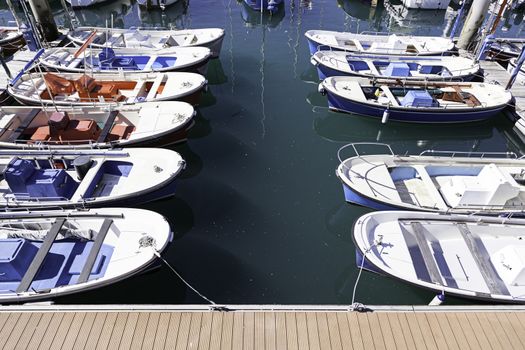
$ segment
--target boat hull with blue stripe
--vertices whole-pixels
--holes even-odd
[[[369,33],[356,34],[355,33],[317,30],[310,30],[305,33],[309,46],[310,54],[313,55],[318,51],[325,50],[336,50],[364,54],[370,54],[396,56],[431,56],[449,54],[456,48],[453,41],[448,38],[420,36],[405,36],[393,34]]]
[[[416,57],[410,56],[385,56],[352,54],[341,51],[318,51],[311,58],[311,62],[317,69],[320,80],[333,76],[351,76],[375,79],[399,79],[405,81],[469,81],[479,74],[480,66],[471,59],[461,57],[443,56]]]
[[[336,175],[342,183],[346,201],[380,210],[411,210],[456,213],[464,213],[483,212],[493,214],[522,211],[525,207],[525,160],[515,158],[514,154],[509,153],[499,154],[478,154],[471,152],[426,152],[421,155],[412,155],[400,156],[392,154],[376,154],[358,155],[342,160],[336,171]]]
[[[361,80],[350,77],[331,77],[324,80],[319,86],[319,91],[327,96],[329,108],[338,111],[380,118],[385,122],[389,120],[404,122],[431,123],[454,123],[480,121],[490,118],[505,108],[510,103],[512,95],[502,87],[498,85],[479,83],[456,83],[452,82],[428,83],[410,83],[400,84],[386,80],[379,81],[376,85],[372,85],[367,79]]]

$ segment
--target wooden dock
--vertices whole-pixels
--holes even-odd
[[[180,306],[174,309],[167,307],[107,306],[85,307],[81,306],[34,308],[0,307],[0,349],[279,349],[486,349],[525,349],[525,309],[508,307],[483,309],[478,307],[469,308],[415,307],[372,308],[374,312],[353,312],[341,307],[310,307],[279,307],[275,311],[269,305],[227,312],[221,311],[207,311],[203,308],[181,310]]]

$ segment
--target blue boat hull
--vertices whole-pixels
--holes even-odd
[[[347,202],[378,210],[398,210],[402,208],[381,203],[364,196],[353,190],[343,182],[343,187],[345,199]]]
[[[315,54],[318,51],[325,50],[340,51],[344,51],[335,47],[331,47],[327,45],[323,45],[314,41],[309,38],[307,38],[309,48],[310,52],[311,55]]]
[[[433,123],[448,123],[471,122],[485,120],[490,118],[502,110],[506,106],[499,106],[490,109],[486,108],[467,111],[463,110],[440,109],[422,108],[406,109],[390,107],[388,120],[404,122]],[[375,106],[365,103],[345,99],[326,90],[328,100],[329,108],[338,111],[349,113],[359,114],[378,118],[382,118],[387,106]]]
[[[256,11],[261,11],[261,4],[262,6],[264,11],[269,11],[273,13],[277,12],[280,5],[282,4],[283,0],[272,0],[274,1],[268,0],[244,0],[245,3],[251,8]]]
[[[356,253],[356,266],[359,268],[363,267],[363,271],[364,270],[382,275],[383,275],[382,271],[377,268],[368,261],[368,259],[364,258],[364,262],[363,259],[363,253],[357,248],[355,249]]]

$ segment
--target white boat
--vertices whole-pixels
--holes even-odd
[[[159,148],[134,148],[123,150],[116,149],[106,150],[0,150],[0,166],[3,176],[0,182],[0,207],[9,208],[41,208],[92,207],[125,205],[126,206],[172,196],[175,188],[175,179],[185,166],[185,162],[177,152]]]
[[[95,289],[115,283],[144,271],[157,261],[157,255],[167,247],[173,236],[169,224],[165,218],[157,213],[141,209],[119,208],[106,208],[102,209],[9,212],[0,214],[0,299],[0,303],[32,302]]]
[[[358,34],[354,33],[318,30],[309,30],[305,34],[309,44],[310,54],[312,55],[321,50],[338,50],[364,54],[391,55],[389,56],[402,55],[418,56],[441,55],[446,54],[455,49],[455,45],[450,38],[422,36],[408,36],[392,34],[377,34],[373,33],[369,34],[365,33]]]
[[[399,211],[369,213],[359,218],[354,225],[354,240],[359,254],[378,272],[436,292],[469,298],[495,302],[525,303],[525,242],[522,238],[525,230],[525,220],[494,217],[456,215]]]
[[[4,55],[8,55],[14,52],[23,47],[25,43],[22,32],[16,27],[8,27],[0,26],[0,47],[4,53]]]
[[[140,73],[165,72],[177,71],[198,73],[202,75],[206,74],[211,52],[207,47],[177,47],[157,50],[153,52],[148,52],[143,49],[135,48],[107,48],[101,49],[81,48],[61,47],[46,49],[44,53],[39,57],[39,61],[47,70],[80,73],[88,72],[101,73],[117,73],[121,71]]]
[[[408,8],[411,9],[419,9],[434,10],[438,9],[439,10],[445,9],[449,6],[450,0],[402,0],[403,5]]]
[[[183,102],[151,102],[129,105],[122,105],[115,108],[86,106],[82,107],[68,107],[60,106],[40,107],[26,107],[10,106],[0,107],[0,148],[15,148],[19,149],[38,148],[44,146],[49,149],[54,148],[107,148],[137,146],[152,146],[172,144],[185,141],[187,137],[187,131],[193,124],[195,110],[190,104]]]
[[[114,28],[110,29],[101,27],[79,27],[72,31],[68,34],[68,38],[74,43],[80,46],[84,44],[88,39],[92,40],[91,46],[100,48],[107,47],[125,47],[129,48],[133,47],[155,49],[184,46],[203,46],[209,48],[212,53],[212,57],[218,57],[221,49],[224,36],[224,30],[219,28],[190,29],[172,30],[140,29],[124,29]]]
[[[363,115],[380,118],[384,124],[389,120],[405,122],[432,123],[451,123],[470,122],[484,120],[492,117],[507,107],[513,95],[502,86],[494,84],[471,82],[441,82],[393,81],[389,79],[372,80],[347,76],[334,76],[326,79],[319,84],[319,93],[327,95],[329,108],[338,111]]]
[[[139,102],[153,102],[179,100],[195,105],[199,103],[201,93],[207,83],[206,79],[200,74],[184,72],[152,73],[100,73],[88,74],[59,72],[61,73],[31,73],[22,75],[13,80],[8,87],[8,91],[19,103],[34,105],[48,104],[72,106],[92,106],[98,104],[131,104]]]
[[[440,152],[434,151],[426,151],[419,155],[395,155],[387,145],[376,144],[388,150],[382,154],[373,154],[363,155],[356,151],[357,155],[341,161],[335,173],[342,182],[346,201],[381,210],[416,210],[455,213],[471,213],[481,211],[496,213],[519,211],[525,210],[525,159],[516,159],[513,153]],[[366,147],[361,144],[351,144],[341,149],[339,153],[349,147]]]
[[[86,7],[93,6],[100,3],[106,2],[109,0],[65,0],[73,7]]]
[[[471,59],[462,57],[444,56],[427,56],[423,57],[405,56],[396,56],[392,57],[386,56],[353,54],[342,51],[325,50],[316,52],[311,59],[311,63],[317,68],[320,79],[324,79],[331,76],[341,75],[368,78],[385,78],[407,80],[427,80],[431,81],[436,80],[469,80],[479,73],[480,69],[480,65]]]
[[[165,7],[174,4],[180,0],[137,0],[138,5],[145,8],[150,9],[158,8],[165,9]]]

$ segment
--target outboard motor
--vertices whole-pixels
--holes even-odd
[[[93,163],[93,160],[88,156],[79,156],[74,159],[73,164],[79,180],[83,180],[83,179],[91,167]]]

